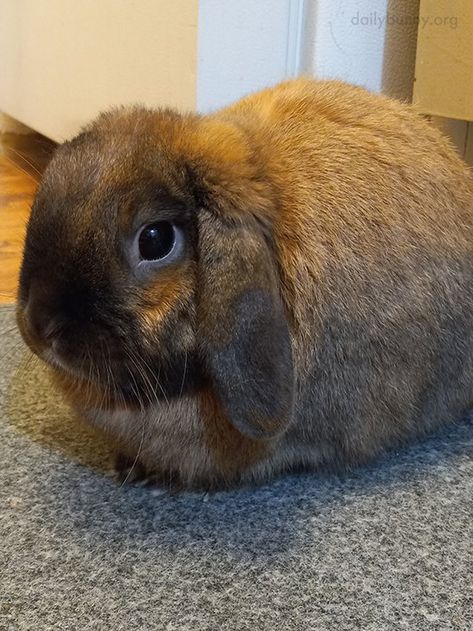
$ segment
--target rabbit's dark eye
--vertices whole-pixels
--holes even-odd
[[[141,259],[147,261],[155,261],[165,259],[172,251],[176,241],[176,233],[173,224],[166,221],[150,224],[142,228],[138,240],[139,254]]]

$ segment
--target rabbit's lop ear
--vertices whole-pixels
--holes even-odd
[[[257,225],[246,226],[237,220],[230,220],[203,208],[199,212],[199,318],[202,349],[211,381],[224,410],[233,426],[248,437],[256,439],[270,438],[284,431],[291,421],[294,393],[294,378],[290,337],[283,306],[280,298],[276,271],[266,239]]]

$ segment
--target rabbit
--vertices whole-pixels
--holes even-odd
[[[470,171],[443,135],[410,106],[341,82],[298,78],[247,96],[228,107],[206,115],[134,106],[119,107],[101,114],[73,139],[59,146],[43,175],[28,224],[17,301],[17,323],[27,345],[50,367],[54,382],[80,416],[102,430],[117,448],[122,475],[134,477],[133,470],[155,483],[182,489],[215,490],[270,482],[274,477],[297,471],[351,470],[463,416],[473,404],[473,179]]]

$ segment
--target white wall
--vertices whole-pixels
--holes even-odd
[[[296,75],[299,69],[304,0],[199,0],[199,24],[198,35],[196,103],[199,111],[209,111],[230,103],[247,93],[275,84],[285,78]]]
[[[382,91],[392,96],[407,100],[411,99],[414,73],[418,10],[418,0],[306,0],[305,45],[303,56],[303,71],[320,78],[338,78],[374,91]]]
[[[198,58],[197,77],[197,109],[204,111],[226,104],[248,92],[272,84],[301,72],[321,78],[338,78],[404,100],[411,100],[413,87],[419,6],[419,0],[199,0]]]

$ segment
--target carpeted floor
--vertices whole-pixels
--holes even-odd
[[[375,465],[342,477],[293,476],[262,488],[206,497],[198,495],[156,496],[147,489],[133,486],[120,488],[112,476],[110,452],[102,439],[72,419],[50,386],[40,365],[27,357],[13,323],[12,308],[0,309],[0,630],[79,630],[300,631],[469,630],[473,629],[473,428],[470,422],[462,423],[423,443],[388,456]]]

